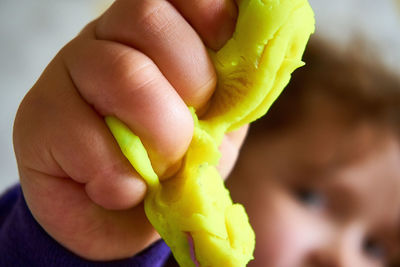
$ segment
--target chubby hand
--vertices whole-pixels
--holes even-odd
[[[24,196],[33,215],[42,227],[58,242],[76,254],[91,260],[114,260],[132,256],[160,238],[145,217],[142,201],[146,193],[146,184],[124,157],[104,121],[104,116],[112,115],[120,119],[136,134],[140,137],[149,154],[154,169],[162,179],[167,179],[177,170],[191,140],[193,132],[193,122],[188,106],[192,106],[201,111],[206,109],[216,85],[216,74],[206,48],[218,50],[233,33],[237,11],[233,0],[204,0],[198,1],[176,0],[117,0],[102,16],[85,27],[82,32],[59,52],[24,99],[17,114],[14,129],[14,144]],[[222,157],[220,167],[222,175],[226,177],[232,167],[247,130],[242,129],[227,136],[221,145]]]

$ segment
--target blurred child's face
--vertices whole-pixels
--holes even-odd
[[[303,123],[286,133],[255,137],[248,142],[243,149],[241,158],[232,176],[228,181],[234,200],[245,204],[256,233],[256,244],[255,259],[248,266],[279,267],[310,267],[314,266],[331,267],[339,266],[354,267],[385,266],[385,261],[397,252],[400,221],[400,148],[396,138],[387,131],[381,130],[366,123],[352,126],[343,124],[338,110],[327,108],[311,111]]]

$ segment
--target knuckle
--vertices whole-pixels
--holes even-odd
[[[144,36],[142,35],[157,35],[169,30],[171,23],[174,23],[176,17],[171,12],[176,11],[169,2],[164,0],[138,0],[134,1],[130,0],[119,0],[121,1],[116,1],[112,8],[102,15],[94,27],[95,36],[100,39],[105,39],[121,41],[125,41],[130,39],[133,37],[137,38],[139,42]]]
[[[91,46],[84,47],[83,51],[76,61],[68,65],[71,73],[71,77],[76,85],[83,98],[96,108],[95,109],[103,115],[109,115],[114,114],[115,109],[122,104],[128,104],[140,90],[147,88],[160,79],[160,75],[159,71],[152,61],[147,56],[136,50],[117,44],[110,45],[101,41],[97,41]]]
[[[117,84],[117,86],[111,86],[117,88],[141,88],[151,80],[155,79],[157,70],[151,60],[144,55],[128,50],[123,52],[116,56],[110,64],[108,69],[110,70],[109,77],[113,84]]]
[[[162,143],[159,147],[159,151],[169,162],[174,162],[182,157],[185,153],[191,141],[193,135],[194,127],[193,120],[190,111],[186,108],[179,108],[175,111],[173,111],[177,113],[172,116],[174,118],[167,119],[164,123],[164,127],[159,129],[159,134],[163,137],[159,139]]]
[[[102,99],[107,102],[105,105],[113,108],[125,103],[129,104],[130,101],[137,98],[136,95],[141,91],[145,90],[157,82],[160,77],[157,67],[153,64],[154,63],[143,54],[129,52],[118,55],[108,67],[107,79],[105,90]]]
[[[137,29],[143,29],[144,33],[150,35],[158,35],[162,34],[164,35],[170,33],[174,29],[173,25],[177,22],[173,19],[177,16],[172,16],[171,12],[171,5],[167,1],[151,0],[146,0],[141,3],[139,10],[139,15],[137,18]]]

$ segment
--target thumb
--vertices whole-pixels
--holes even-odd
[[[226,180],[229,175],[233,169],[237,159],[239,155],[239,151],[243,144],[248,131],[249,125],[245,125],[237,130],[230,132],[225,135],[219,148],[222,155],[217,168],[223,179]]]

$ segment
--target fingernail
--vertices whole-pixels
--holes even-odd
[[[180,161],[168,167],[159,177],[160,180],[165,180],[172,177],[173,176],[179,171],[182,165],[182,160],[180,160]]]
[[[223,22],[222,22],[220,27],[219,28],[216,42],[215,47],[217,50],[219,49],[231,38],[234,31],[236,25],[237,15],[237,8],[233,0],[227,0],[226,3],[225,13],[222,19]]]
[[[198,118],[202,118],[207,112],[211,104],[211,101],[207,101],[203,106],[196,110],[196,115],[197,113]]]

